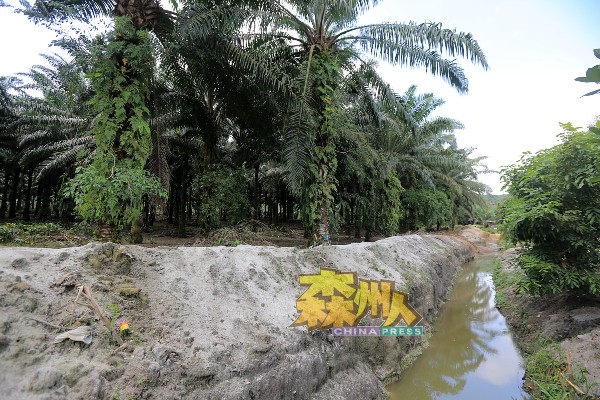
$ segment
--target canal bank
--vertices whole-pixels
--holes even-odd
[[[299,284],[299,275],[316,273],[321,268],[335,268],[356,273],[361,279],[394,281],[399,290],[410,292],[410,302],[424,318],[423,325],[430,326],[461,266],[472,258],[476,247],[457,235],[405,235],[368,243],[300,249],[262,246],[152,248],[96,242],[82,247],[59,249],[37,248],[0,248],[0,375],[0,399],[96,399],[125,398],[234,400],[243,399],[386,399],[385,385],[397,378],[404,367],[411,364],[423,346],[422,337],[335,337],[327,331],[307,332],[305,327],[290,327],[297,316],[296,301],[304,290]],[[109,310],[114,324],[127,320],[130,332],[123,347],[113,343],[107,329],[77,295],[80,284],[88,287],[101,310]],[[52,343],[58,332],[80,325],[89,325],[93,333],[90,345],[68,341]]]
[[[562,294],[545,297],[534,297],[515,291],[515,281],[518,277],[518,267],[516,263],[517,249],[510,249],[501,253],[499,260],[494,269],[493,277],[497,291],[497,305],[514,333],[516,342],[525,360],[525,372],[524,388],[529,394],[531,400],[542,399],[600,399],[600,296],[568,294]]]

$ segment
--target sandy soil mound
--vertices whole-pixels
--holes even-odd
[[[11,399],[280,399],[372,399],[385,397],[383,384],[393,380],[402,368],[413,360],[425,338],[337,338],[325,332],[308,333],[305,328],[289,328],[296,317],[295,301],[303,291],[298,282],[298,275],[318,272],[319,267],[335,267],[343,271],[356,271],[361,278],[394,280],[400,290],[411,290],[411,303],[424,317],[426,327],[440,306],[460,265],[472,257],[471,248],[462,240],[456,237],[412,235],[385,239],[377,242],[301,250],[288,248],[241,246],[227,247],[148,248],[107,244],[95,244],[67,249],[1,248],[0,256],[0,398]],[[86,284],[113,325],[127,319],[132,333],[120,348],[81,296],[76,304],[77,287]],[[62,331],[84,325],[92,326],[93,342],[89,345],[69,340],[54,345],[53,338]]]

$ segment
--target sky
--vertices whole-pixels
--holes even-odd
[[[469,94],[460,95],[439,77],[432,77],[423,71],[394,67],[380,63],[380,72],[397,91],[402,91],[412,84],[417,84],[420,92],[430,92],[447,101],[435,114],[460,120],[466,128],[456,132],[458,144],[463,147],[476,147],[476,156],[487,156],[486,165],[495,170],[516,162],[526,150],[532,152],[558,144],[556,135],[562,131],[558,122],[571,122],[576,126],[588,126],[600,112],[600,95],[581,98],[582,95],[598,88],[594,84],[575,82],[574,78],[585,75],[586,69],[600,63],[593,53],[593,48],[600,48],[600,25],[597,20],[600,10],[600,0],[385,0],[358,20],[362,24],[381,22],[441,22],[443,27],[472,33],[486,56],[490,67],[488,71],[459,58],[469,80]],[[502,186],[499,174],[486,174],[479,177],[481,181],[489,185],[494,193],[500,193]]]
[[[600,63],[593,55],[593,48],[600,48],[600,24],[596,23],[600,11],[600,0],[384,0],[359,18],[359,24],[387,22],[441,22],[443,27],[472,33],[486,56],[490,67],[488,71],[459,58],[469,80],[469,94],[461,95],[440,78],[431,76],[424,71],[391,66],[381,62],[378,68],[381,74],[397,92],[403,92],[412,84],[417,84],[420,92],[430,92],[447,101],[435,114],[460,120],[466,128],[455,133],[460,147],[475,147],[475,156],[487,156],[486,165],[495,170],[516,162],[524,151],[535,151],[555,145],[558,141],[556,135],[562,131],[558,122],[571,122],[577,126],[588,126],[600,113],[600,95],[581,98],[584,93],[597,89],[596,85],[576,82],[574,78],[585,75],[586,69]],[[48,47],[54,36],[52,32],[28,21],[23,15],[14,15],[10,9],[0,7],[0,76],[27,71],[30,66],[45,62],[38,54],[58,51]],[[502,185],[499,174],[483,174],[478,178],[490,186],[493,193],[502,193]]]

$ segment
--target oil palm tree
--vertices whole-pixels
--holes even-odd
[[[404,108],[405,114],[400,115],[379,102],[376,98],[363,95],[351,110],[351,114],[355,114],[355,125],[359,127],[367,138],[358,150],[345,149],[343,169],[347,170],[349,161],[351,165],[357,163],[350,158],[354,153],[367,154],[370,148],[374,156],[361,158],[371,160],[378,160],[375,167],[365,168],[348,181],[351,189],[346,191],[356,196],[360,190],[356,190],[361,181],[367,182],[362,186],[369,187],[369,184],[393,175],[399,179],[404,189],[414,189],[402,196],[407,212],[420,207],[421,214],[428,214],[428,224],[440,225],[439,218],[447,222],[456,215],[458,209],[464,209],[481,200],[480,193],[485,192],[485,186],[477,182],[477,172],[486,167],[481,164],[484,159],[471,157],[472,149],[459,149],[453,131],[462,128],[462,124],[454,119],[443,117],[432,117],[432,113],[445,102],[430,93],[417,94],[417,88],[413,84],[403,95],[397,95],[399,104]],[[374,175],[364,179],[365,172],[375,168]],[[371,204],[372,200],[362,198],[363,203]],[[430,201],[423,201],[423,195],[428,195]],[[374,226],[374,222],[370,221],[366,228]],[[373,212],[373,206],[364,208]],[[363,161],[359,161],[360,165],[368,165]]]
[[[161,7],[157,0],[118,0],[114,1],[100,0],[36,0],[32,7],[25,2],[25,13],[33,19],[51,26],[57,25],[67,20],[81,20],[89,23],[92,18],[110,15],[115,17],[114,32],[103,45],[105,50],[96,49],[94,62],[96,69],[92,75],[92,86],[95,94],[92,100],[98,114],[94,127],[94,133],[97,149],[92,163],[78,174],[69,193],[76,198],[78,209],[86,219],[97,220],[111,229],[114,225],[121,226],[125,223],[132,223],[133,241],[141,242],[141,221],[138,216],[143,193],[134,193],[128,198],[118,191],[107,190],[106,184],[119,185],[117,179],[127,179],[130,184],[144,182],[141,186],[155,186],[143,172],[147,159],[151,153],[152,140],[148,123],[149,82],[154,61],[147,32],[152,31],[159,37],[165,38],[173,28],[172,14]],[[118,197],[110,199],[103,197],[111,193]],[[116,204],[112,209],[105,208],[105,204]]]
[[[312,110],[296,109],[296,121],[310,117],[314,118],[314,132],[297,131],[301,135],[308,136],[312,145],[309,153],[304,149],[303,156],[310,156],[308,177],[304,176],[305,195],[309,204],[307,222],[320,241],[328,242],[332,194],[335,189],[333,178],[336,167],[336,157],[333,139],[337,130],[331,121],[343,111],[339,101],[339,89],[347,71],[372,58],[380,59],[393,65],[423,68],[435,75],[440,76],[461,93],[467,93],[468,81],[462,69],[454,58],[460,56],[487,69],[487,61],[476,40],[469,34],[447,29],[436,23],[384,23],[358,26],[356,22],[358,16],[377,4],[377,0],[291,0],[287,1],[276,1],[260,10],[258,29],[245,37],[250,41],[257,40],[265,46],[283,42],[292,48],[292,54],[304,76],[301,92]],[[287,149],[287,157],[294,159],[303,158],[293,154],[303,150],[301,145]],[[302,173],[291,171],[291,183],[302,181]],[[287,140],[293,146],[307,141],[297,140]]]
[[[445,102],[435,97],[432,93],[416,94],[417,87],[413,84],[401,97],[401,101],[405,106],[406,112],[412,118],[415,128],[408,127],[404,121],[389,113],[381,113],[382,128],[376,131],[372,138],[373,145],[385,156],[389,168],[396,170],[405,188],[411,188],[417,181],[422,184],[434,187],[434,175],[445,167],[449,168],[455,167],[457,162],[451,149],[457,149],[456,141],[453,131],[464,127],[460,122],[450,118],[442,117],[431,118],[431,114]]]
[[[50,194],[56,192],[54,188],[61,187],[61,175],[73,176],[75,164],[78,158],[90,159],[94,149],[94,138],[91,134],[93,111],[87,104],[92,95],[88,80],[84,76],[83,68],[75,59],[68,61],[57,55],[44,55],[49,66],[36,65],[32,67],[29,72],[21,74],[29,83],[22,86],[23,90],[30,89],[40,93],[40,97],[27,95],[26,91],[14,99],[19,116],[11,125],[18,139],[19,156],[19,166],[28,173],[23,214],[24,219],[29,219],[32,184],[36,183],[44,205],[43,214],[49,204]]]
[[[22,80],[16,77],[6,77],[0,77],[0,165],[2,169],[3,182],[2,198],[0,206],[0,218],[4,218],[8,209],[10,184],[12,179],[12,191],[10,192],[11,202],[10,213],[14,215],[14,206],[16,198],[15,188],[18,184],[20,174],[20,170],[18,162],[19,157],[18,148],[18,139],[13,126],[18,117],[17,108],[15,104],[15,99],[20,95],[24,95],[21,87],[23,83]]]
[[[29,72],[20,74],[29,81],[23,88],[31,89],[41,93],[40,98],[24,94],[15,100],[20,112],[18,118],[13,125],[19,137],[19,148],[22,153],[21,166],[36,170],[36,181],[44,179],[49,172],[62,170],[74,164],[78,154],[89,156],[93,148],[93,137],[90,133],[93,116],[93,112],[87,103],[93,95],[81,68],[74,60],[68,61],[57,55],[44,55],[49,66],[36,65],[31,68]]]
[[[24,0],[20,2],[24,7],[24,14],[37,23],[42,23],[53,27],[67,21],[78,20],[89,24],[94,18],[110,16],[128,16],[136,29],[144,29],[155,30],[159,32],[167,32],[172,26],[172,13],[162,8],[159,1],[153,0],[137,0],[133,1],[123,0],[36,0],[31,4]]]

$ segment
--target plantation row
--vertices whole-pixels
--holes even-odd
[[[369,239],[376,231],[388,235],[411,229],[438,229],[490,217],[476,174],[486,170],[481,158],[472,157],[472,150],[458,147],[453,131],[462,127],[459,121],[432,115],[443,102],[430,93],[420,94],[415,85],[398,94],[377,72],[376,59],[401,67],[423,68],[446,81],[463,94],[469,89],[467,79],[455,59],[460,56],[487,69],[485,56],[471,35],[446,29],[435,23],[385,23],[358,27],[355,20],[378,1],[357,0],[231,1],[185,1],[172,13],[151,0],[138,7],[125,1],[82,0],[71,2],[41,0],[20,10],[34,21],[62,32],[55,44],[69,56],[46,55],[46,64],[14,77],[0,77],[0,160],[2,192],[0,218],[85,220],[117,232],[131,229],[134,241],[140,241],[142,229],[163,216],[184,235],[188,223],[196,224],[206,231],[250,217],[275,222],[301,220],[310,243],[328,242],[330,233],[345,227]],[[111,30],[96,36],[65,28],[74,20],[93,23],[95,17],[112,17]]]

